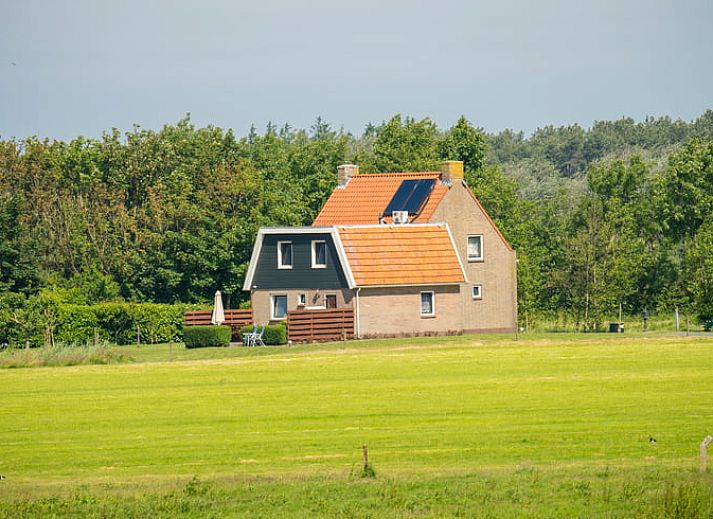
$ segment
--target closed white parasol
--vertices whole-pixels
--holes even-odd
[[[211,323],[216,325],[220,325],[225,321],[225,317],[222,299],[220,291],[215,291],[213,311],[211,318]]]

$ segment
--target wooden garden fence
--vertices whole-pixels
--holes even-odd
[[[332,308],[328,309],[289,311],[287,315],[288,327],[288,340],[294,342],[321,342],[353,339],[355,335],[354,331],[355,325],[354,312],[353,308]]]
[[[253,319],[252,309],[233,309],[224,311],[225,317],[225,321],[221,324],[231,326],[234,332],[239,331],[240,327],[251,324]],[[192,311],[186,311],[184,315],[184,326],[211,325],[212,310],[196,310]]]

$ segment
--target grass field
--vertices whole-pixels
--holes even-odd
[[[478,337],[424,338],[282,348],[184,350],[176,344],[122,349],[135,360],[130,364],[1,370],[3,397],[0,420],[0,515],[8,516],[247,516],[435,517],[448,516],[630,516],[713,517],[713,477],[696,473],[698,445],[706,434],[713,434],[713,339],[704,337],[627,336],[550,334],[528,338]],[[359,479],[362,444],[367,444],[377,479]]]

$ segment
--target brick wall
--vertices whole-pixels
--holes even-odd
[[[329,290],[305,289],[291,289],[287,290],[269,289],[262,290],[256,289],[251,292],[251,300],[253,312],[253,318],[255,323],[260,324],[276,323],[281,321],[275,320],[271,321],[271,295],[287,295],[288,311],[300,309],[304,309],[304,307],[298,307],[298,295],[303,292],[307,297],[307,306],[317,306],[324,305],[324,296],[330,294],[335,294],[337,297],[337,307],[352,307],[353,291],[349,289]]]
[[[514,331],[516,326],[516,255],[504,242],[484,212],[472,198],[467,189],[461,182],[456,181],[432,216],[431,222],[444,222],[448,223],[459,254],[463,263],[468,281],[461,291],[463,323],[463,331]],[[483,234],[483,262],[467,262],[467,238],[468,234]],[[473,300],[471,287],[475,284],[482,284],[482,300]]]
[[[360,334],[362,338],[385,336],[417,335],[462,333],[462,316],[460,286],[452,286],[363,288],[359,293],[358,317]],[[420,295],[422,291],[435,291],[435,317],[421,317],[420,312]]]

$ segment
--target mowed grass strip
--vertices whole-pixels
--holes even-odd
[[[347,348],[272,350],[273,355],[166,363],[2,370],[3,401],[0,410],[0,474],[7,476],[0,489],[0,497],[41,492],[82,485],[146,482],[146,486],[182,480],[194,475],[205,478],[347,475],[361,459],[361,445],[367,444],[378,474],[393,477],[422,477],[527,466],[591,470],[595,466],[624,468],[661,467],[690,470],[696,466],[698,442],[713,429],[713,339],[671,337],[576,341],[551,336],[547,339],[514,342],[510,340],[480,342],[477,338],[401,340],[351,345]]]

